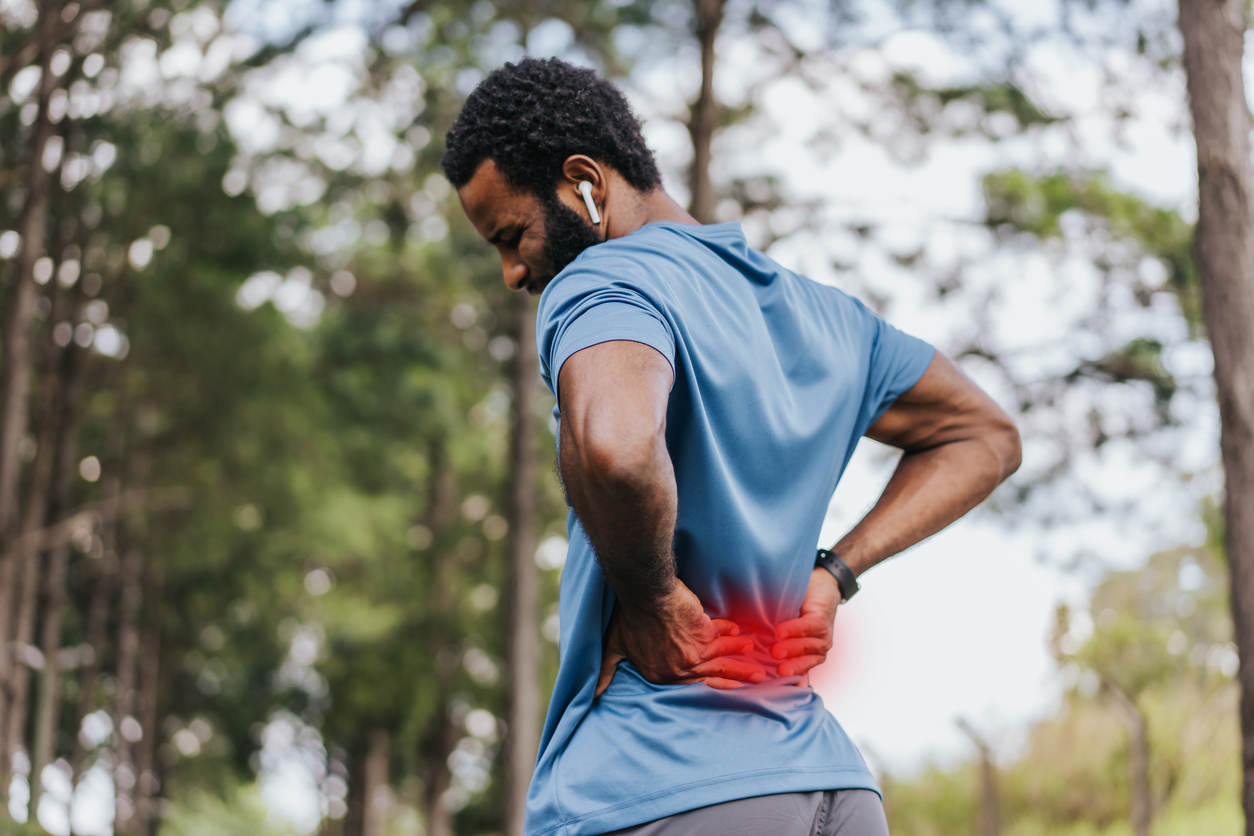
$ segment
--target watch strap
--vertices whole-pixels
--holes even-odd
[[[835,553],[825,549],[818,549],[815,565],[824,569],[833,575],[837,582],[842,595],[842,603],[849,601],[859,590],[859,585],[851,568]]]

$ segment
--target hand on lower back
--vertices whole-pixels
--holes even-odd
[[[777,670],[781,676],[802,676],[823,662],[833,643],[833,623],[841,598],[839,586],[834,577],[824,569],[814,568],[799,617],[776,625],[777,643],[772,646],[771,653],[774,658],[782,660]]]
[[[752,639],[739,637],[739,627],[730,621],[709,618],[694,593],[678,581],[674,592],[654,606],[643,608],[624,606],[620,601],[616,606],[603,642],[602,663],[596,691],[598,697],[609,685],[618,662],[626,659],[635,666],[646,680],[658,684],[703,683],[713,688],[730,689],[764,681],[766,673],[760,666],[726,657],[746,653],[752,648]]]

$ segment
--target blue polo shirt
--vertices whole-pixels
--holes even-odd
[[[698,226],[660,221],[587,250],[552,281],[540,297],[537,336],[544,382],[556,393],[561,366],[574,352],[605,341],[630,340],[653,347],[671,363],[675,376],[668,407],[666,438],[679,493],[675,552],[679,577],[698,596],[710,617],[733,619],[756,643],[748,657],[770,672],[764,683],[724,692],[701,685],[654,685],[628,663],[621,663],[607,692],[593,702],[604,634],[615,600],[575,513],[568,517],[569,548],[560,590],[561,660],[527,804],[528,836],[591,836],[716,803],[774,793],[849,788],[878,789],[859,752],[816,694],[796,677],[779,677],[769,652],[775,624],[798,616],[814,563],[816,544],[831,495],[860,437],[896,398],[919,380],[933,357],[932,347],[893,328],[846,293],[791,272],[748,246],[738,223]]]

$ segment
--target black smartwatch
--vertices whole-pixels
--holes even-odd
[[[835,553],[825,549],[818,549],[815,565],[824,569],[833,575],[837,582],[842,595],[842,603],[848,602],[860,589],[855,575],[849,566]]]

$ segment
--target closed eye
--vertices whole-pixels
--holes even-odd
[[[523,232],[522,228],[512,232],[512,234],[507,238],[504,230],[499,231],[488,239],[488,243],[494,246],[505,247],[516,247],[520,242]]]

